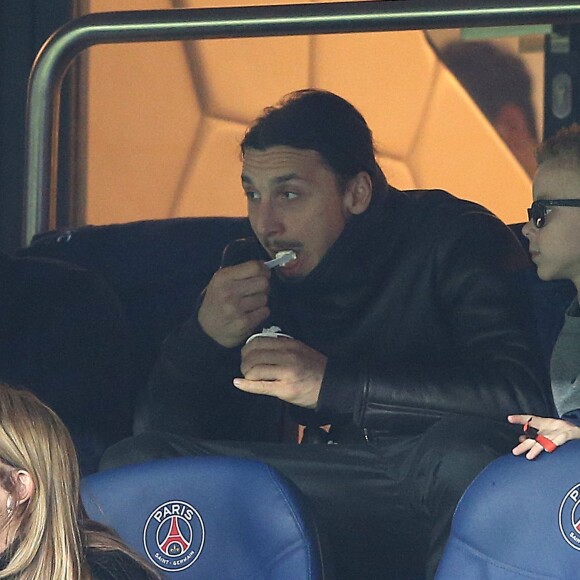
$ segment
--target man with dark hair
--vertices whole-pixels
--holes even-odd
[[[223,265],[208,284],[194,315],[168,337],[151,379],[138,435],[108,450],[102,467],[184,454],[234,455],[266,461],[292,479],[311,500],[323,534],[328,538],[338,578],[413,578],[433,575],[456,502],[472,479],[488,463],[511,448],[514,436],[504,417],[514,407],[531,414],[552,408],[537,358],[519,321],[506,279],[525,254],[506,226],[484,208],[441,191],[399,191],[390,186],[376,161],[371,132],[359,112],[345,100],[327,91],[305,90],[288,95],[278,106],[268,109],[248,130],[242,143],[242,181],[255,240],[226,247]],[[304,444],[283,441],[290,417],[306,427]],[[296,255],[286,266],[270,270],[271,260],[284,251]]]
[[[521,58],[488,41],[455,41],[444,46],[440,53],[440,58],[461,83],[510,149],[529,176],[533,177],[536,169],[535,150],[538,144],[538,133],[535,113],[532,101],[532,87],[530,74]]]

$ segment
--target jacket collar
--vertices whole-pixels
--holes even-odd
[[[315,348],[338,340],[356,320],[365,306],[377,296],[377,288],[383,284],[400,253],[400,245],[405,243],[404,229],[407,225],[409,199],[404,193],[391,188],[388,194],[379,199],[363,214],[352,218],[338,239],[314,270],[301,281],[286,282],[276,277],[272,284],[271,305],[274,320],[280,320],[288,333],[302,339],[308,338],[310,344]]]

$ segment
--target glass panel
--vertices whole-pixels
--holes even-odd
[[[218,40],[97,46],[88,50],[87,101],[87,223],[105,223],[189,215],[244,215],[245,203],[239,184],[240,166],[238,144],[248,123],[266,107],[286,93],[306,86],[330,89],[350,100],[364,114],[376,138],[379,158],[391,183],[400,188],[444,188],[459,196],[483,203],[507,222],[523,221],[530,196],[530,176],[533,172],[533,125],[541,135],[543,111],[543,28],[510,29],[442,30]],[[484,105],[482,113],[471,93],[448,72],[439,55],[451,41],[471,47],[483,42],[510,55],[529,74],[531,85],[530,120],[515,126],[519,130],[530,127],[529,139],[513,130],[518,117],[516,102],[494,117]],[[232,6],[233,0],[84,0],[85,10],[94,12],[125,10]],[[239,0],[235,5],[261,5],[295,3],[290,0]],[[484,87],[491,85],[479,61],[471,67]],[[506,85],[495,94],[504,97],[509,92]]]

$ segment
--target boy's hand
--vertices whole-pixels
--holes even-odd
[[[519,424],[527,428],[528,435],[526,435],[526,429],[520,439],[520,443],[511,451],[515,455],[520,455],[524,454],[527,459],[534,459],[543,451],[551,452],[568,441],[574,439],[580,439],[580,428],[562,419],[546,418],[527,415],[509,415],[508,421],[513,424]],[[529,437],[530,433],[533,437]]]

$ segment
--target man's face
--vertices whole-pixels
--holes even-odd
[[[570,279],[580,289],[580,207],[560,207],[554,206],[550,208],[543,228],[536,228],[530,221],[524,226],[523,233],[529,240],[530,254],[538,269],[538,274],[543,280],[560,279]],[[567,199],[580,199],[580,166],[571,160],[556,158],[541,164],[534,178],[533,191],[534,200]]]
[[[319,263],[328,250],[341,234],[350,215],[348,199],[340,189],[335,174],[325,166],[318,152],[283,146],[275,146],[264,150],[246,149],[243,160],[242,183],[247,197],[249,221],[258,239],[273,258],[278,251],[291,249],[296,252],[298,258],[279,270],[280,275],[289,278],[301,278],[309,274]]]

